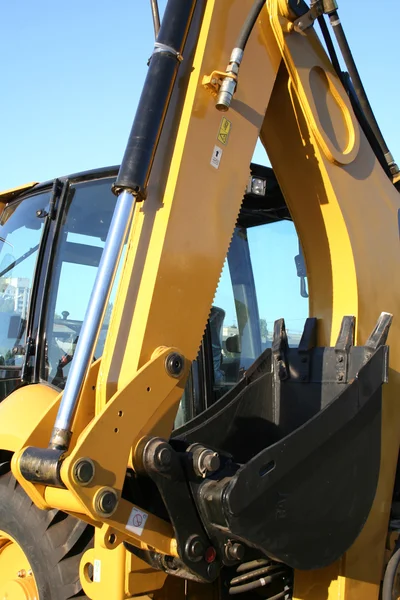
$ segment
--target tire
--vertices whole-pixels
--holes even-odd
[[[87,598],[83,592],[79,578],[79,564],[83,553],[93,545],[93,527],[62,512],[54,509],[49,511],[41,510],[36,507],[17,482],[10,472],[0,476],[0,529],[11,535],[23,550],[32,568],[39,594],[39,600],[68,600],[72,598]]]

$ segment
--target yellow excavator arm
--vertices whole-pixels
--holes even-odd
[[[229,594],[252,598],[253,590],[265,589],[265,598],[377,600],[380,594],[400,437],[400,312],[399,193],[393,183],[399,172],[377,128],[349,54],[350,78],[336,69],[335,54],[328,57],[313,27],[319,19],[331,51],[324,14],[329,14],[333,28],[340,26],[336,2],[318,0],[310,6],[289,0],[169,0],[157,39],[122,165],[113,187],[118,199],[64,391],[60,392],[43,382],[18,388],[0,404],[0,448],[12,454],[12,475],[38,509],[58,509],[95,528],[94,543],[80,560],[80,581],[86,595],[94,600],[119,600],[139,596],[158,598],[227,598]],[[297,231],[307,267],[310,316],[297,349],[289,346],[283,318],[275,323],[272,344],[243,372],[240,381],[210,408],[173,434],[175,417],[192,363],[196,358],[241,206],[256,140],[262,140]],[[122,266],[102,357],[93,361],[94,351],[118,265]],[[258,451],[247,457],[242,440],[260,435]],[[263,260],[279,263],[281,248]],[[136,482],[133,493],[127,492],[127,478]],[[337,40],[346,54],[342,29]]]

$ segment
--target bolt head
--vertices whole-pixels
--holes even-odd
[[[213,580],[217,577],[218,573],[218,566],[217,562],[211,562],[207,567],[207,574],[210,579]]]
[[[188,539],[186,546],[186,552],[188,557],[190,561],[195,562],[199,562],[203,558],[205,550],[205,546],[203,542],[199,536],[195,535]]]
[[[85,458],[83,459],[79,459],[75,464],[73,468],[73,477],[77,483],[83,486],[89,484],[93,479],[95,474],[95,470],[94,463],[89,459]]]
[[[210,473],[212,473],[219,469],[220,465],[220,459],[218,453],[214,452],[206,454],[203,460],[203,466],[206,471]]]
[[[245,550],[244,546],[240,543],[234,542],[235,543],[231,543],[226,546],[226,554],[228,559],[236,561],[240,561],[244,559]]]
[[[184,357],[177,353],[172,353],[167,356],[165,363],[165,366],[168,374],[173,377],[179,377],[183,370],[184,366]]]
[[[110,516],[116,510],[118,502],[118,497],[116,492],[111,488],[102,488],[97,494],[95,498],[95,508],[99,515],[106,516]]]
[[[169,447],[165,445],[160,447],[156,452],[155,457],[155,462],[157,466],[161,469],[167,469],[171,466],[172,460],[172,453]]]

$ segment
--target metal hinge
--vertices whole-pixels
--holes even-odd
[[[48,217],[52,220],[54,220],[56,215],[56,208],[58,199],[60,198],[63,190],[63,183],[59,179],[55,179],[53,183],[53,187],[49,205]]]
[[[32,367],[33,367],[31,358],[35,355],[35,342],[33,338],[29,336],[26,340],[25,351],[25,356],[22,369],[21,378],[22,383],[29,383],[31,378]]]
[[[316,0],[313,2],[311,2],[310,9],[304,14],[293,22],[294,30],[301,34],[307,29],[313,25],[316,19],[323,14],[329,14],[337,10],[338,6],[336,0]]]

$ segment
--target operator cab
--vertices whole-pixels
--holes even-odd
[[[0,400],[4,398],[22,383],[44,382],[60,390],[64,388],[101,256],[116,201],[110,189],[118,171],[117,167],[80,174],[36,186],[20,194],[5,205],[0,222]],[[244,200],[221,276],[197,359],[193,363],[191,371],[176,419],[176,427],[186,423],[218,400],[235,385],[258,356],[271,345],[274,321],[285,314],[289,345],[297,347],[308,312],[308,300],[305,265],[294,226],[272,169],[252,164]],[[118,283],[118,271],[95,351],[96,360],[102,354]]]

